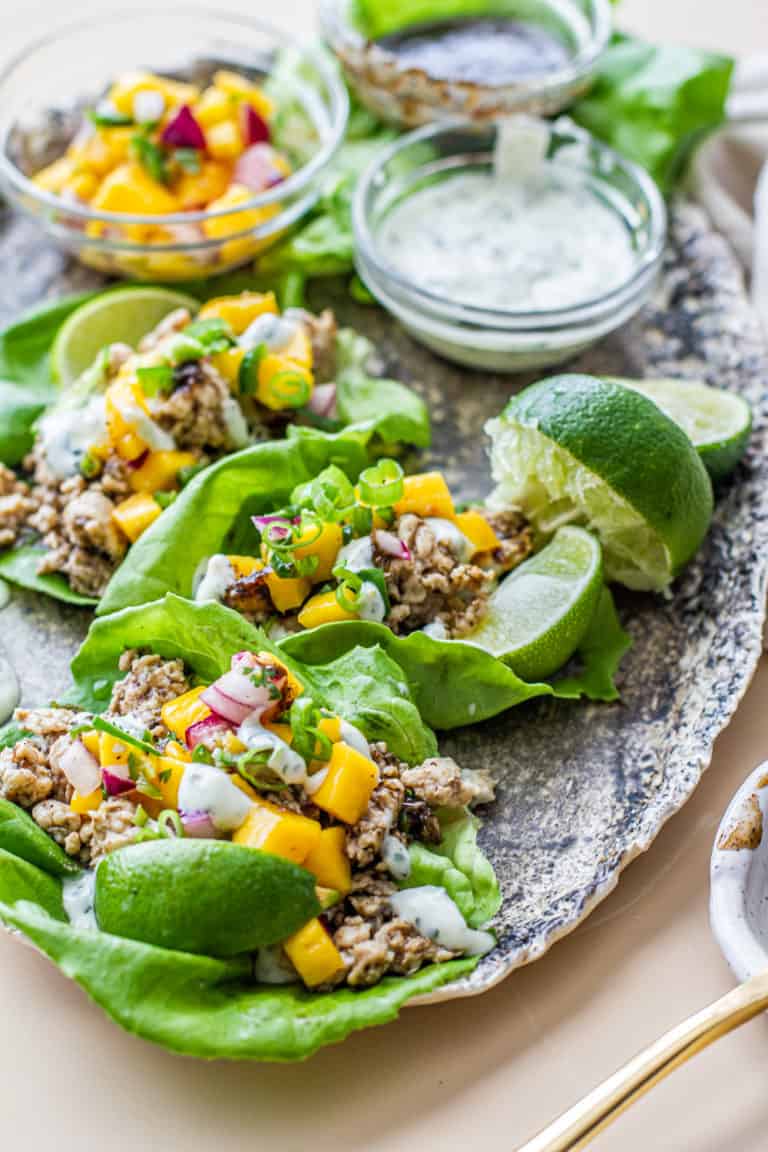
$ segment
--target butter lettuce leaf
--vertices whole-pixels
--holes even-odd
[[[383,442],[409,444],[421,448],[428,447],[431,439],[429,417],[426,404],[412,389],[397,381],[371,376],[366,367],[375,350],[370,340],[351,329],[341,329],[337,341],[337,372],[336,376],[338,417],[344,425],[369,424]]]
[[[481,928],[490,921],[501,905],[501,893],[493,868],[478,846],[477,835],[480,825],[479,819],[468,812],[457,816],[455,812],[446,810],[441,815],[442,842],[436,846],[414,842],[409,846],[410,872],[408,878],[398,884],[402,889],[434,884],[443,887],[455,902],[469,925],[474,928]]]
[[[73,859],[67,855],[59,845],[41,829],[26,812],[6,799],[0,798],[0,849],[55,876],[64,876],[78,873],[80,869]],[[14,744],[21,737],[21,733],[17,730],[12,732]]]
[[[45,549],[32,544],[0,552],[0,578],[23,588],[41,593],[59,601],[77,606],[94,607],[99,601],[73,591],[65,577],[59,573],[37,574],[37,566],[45,553]]]

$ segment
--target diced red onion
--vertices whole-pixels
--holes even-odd
[[[217,838],[217,831],[208,812],[199,810],[187,812],[180,810],[179,812],[185,836],[191,838],[213,839]]]
[[[235,670],[228,671],[202,693],[200,699],[219,715],[236,725],[241,724],[246,717],[257,710],[263,710],[271,703],[269,688],[265,685],[255,685],[242,673]]]
[[[166,125],[161,136],[162,143],[168,147],[177,148],[189,148],[203,151],[207,148],[203,130],[189,106],[184,104]]]
[[[282,182],[284,177],[275,164],[272,158],[272,150],[269,145],[261,143],[253,145],[245,150],[238,159],[234,168],[233,181],[257,193],[264,191]]]
[[[119,795],[134,789],[135,785],[134,781],[128,776],[124,776],[115,772],[110,769],[104,768],[102,775],[104,788],[109,796],[114,796]]]
[[[147,449],[139,456],[132,460],[125,461],[126,465],[129,470],[135,470],[141,467],[147,459],[149,455],[149,450]]]
[[[80,740],[74,740],[63,752],[59,760],[59,766],[73,788],[82,796],[88,795],[101,785],[101,769],[97,760]]]
[[[333,382],[328,383],[316,386],[313,391],[307,406],[313,413],[321,417],[328,418],[335,414],[336,406],[336,384]]]
[[[189,726],[185,732],[185,742],[191,752],[202,740],[216,732],[232,731],[233,724],[220,715],[211,715]]]
[[[279,514],[270,514],[272,515],[252,516],[251,518],[252,522],[260,531],[267,527],[271,524],[277,522],[284,522],[286,517]],[[290,523],[295,524],[300,523],[300,517],[291,518]],[[237,655],[243,655],[242,653]]]
[[[271,134],[269,126],[266,122],[247,101],[243,101],[240,106],[240,120],[243,139],[247,146],[269,143]]]
[[[376,529],[373,534],[375,544],[380,552],[393,557],[407,561],[411,561],[411,554],[406,544],[397,536],[393,533],[382,529]]]

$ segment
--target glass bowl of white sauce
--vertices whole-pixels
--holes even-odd
[[[447,358],[475,368],[514,372],[554,364],[568,359],[629,320],[649,298],[660,266],[666,237],[666,212],[663,198],[650,175],[567,120],[549,121],[520,117],[481,127],[462,122],[434,123],[402,137],[378,155],[358,184],[353,211],[358,273],[370,291],[416,339]]]

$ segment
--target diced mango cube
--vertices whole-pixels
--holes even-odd
[[[216,88],[230,96],[246,100],[264,119],[268,119],[274,114],[274,106],[270,98],[265,95],[261,89],[254,85],[243,76],[238,73],[227,70],[219,70],[214,75],[213,81]]]
[[[185,211],[203,207],[222,196],[229,186],[232,174],[232,166],[215,160],[206,160],[201,163],[199,172],[183,172],[174,186],[174,191],[180,210]]]
[[[118,504],[112,511],[112,518],[132,543],[136,541],[143,533],[162,513],[162,509],[149,493],[137,493]]]
[[[269,211],[275,205],[269,205],[249,210],[243,210],[243,205],[254,199],[254,194],[249,188],[237,183],[232,183],[227,191],[208,205],[208,212],[218,212],[232,208],[233,212],[205,220],[203,226],[205,233],[212,238],[224,238],[255,229],[274,213]]]
[[[242,579],[262,569],[263,565],[262,561],[255,557],[238,555],[230,555],[227,557],[237,579]]]
[[[288,612],[302,604],[311,591],[311,583],[309,579],[302,577],[281,577],[274,573],[270,573],[265,580],[273,603],[276,609],[282,613]]]
[[[397,517],[410,512],[423,517],[436,517],[453,519],[455,514],[452,497],[442,474],[437,472],[432,472],[404,477],[404,496],[393,506]]]
[[[178,697],[167,702],[162,706],[161,713],[162,722],[169,731],[180,741],[184,741],[187,729],[195,723],[205,719],[212,714],[208,706],[199,698],[207,687],[203,685],[192,689]]]
[[[162,794],[162,807],[167,808],[177,809],[179,788],[186,768],[186,763],[176,756],[165,755],[154,758],[155,771],[154,782]]]
[[[220,318],[228,324],[236,336],[241,335],[255,319],[266,313],[277,314],[279,310],[274,292],[270,291],[263,293],[245,291],[238,295],[213,298],[202,306],[198,314],[198,319]]]
[[[346,610],[339,605],[334,590],[317,594],[307,601],[298,616],[298,622],[301,627],[307,629],[317,627],[323,624],[358,619],[357,615]]]
[[[334,889],[344,895],[351,890],[351,866],[346,851],[346,830],[338,825],[323,830],[316,845],[305,859],[304,866],[315,875],[320,885]]]
[[[238,101],[236,97],[220,88],[211,86],[204,90],[197,101],[193,110],[195,117],[201,126],[206,129],[230,118],[236,110]]]
[[[313,540],[316,532],[311,526],[303,534],[301,538],[311,541],[305,545],[300,543],[292,555],[297,559],[301,559],[311,556],[317,557],[319,562],[314,572],[310,574],[310,578],[313,583],[324,582],[330,578],[339,551],[343,542],[341,525],[330,522],[322,523],[322,530],[320,536]]]
[[[311,341],[305,325],[300,325],[295,331],[288,344],[280,348],[281,355],[309,369],[313,367],[313,353]]]
[[[84,202],[88,202],[95,193],[99,185],[98,177],[90,171],[82,170],[74,173],[62,188],[62,192]]]
[[[178,488],[178,473],[180,469],[197,464],[197,458],[193,453],[174,450],[150,452],[145,461],[131,472],[129,479],[131,487],[138,492],[153,492]]]
[[[494,530],[485,518],[479,513],[475,511],[469,511],[455,515],[455,524],[472,545],[475,553],[492,551],[500,546],[500,541]]]
[[[299,864],[303,862],[319,840],[321,827],[318,822],[282,809],[267,801],[258,800],[253,805],[244,823],[233,835],[233,842],[280,856]]]
[[[81,144],[73,144],[68,153],[75,163],[77,170],[86,169],[97,176],[105,176],[117,166],[126,163],[130,158],[131,141],[135,133],[134,127],[115,127],[98,129]]]
[[[238,124],[232,120],[224,120],[205,128],[205,134],[207,148],[211,156],[218,160],[232,160],[237,158],[244,150],[243,138]]]
[[[102,788],[98,787],[90,793],[86,795],[82,795],[75,790],[70,800],[70,807],[72,811],[82,815],[97,809],[101,804],[103,800]]]
[[[311,988],[326,983],[344,969],[344,962],[330,935],[319,919],[315,918],[310,921],[285,941],[283,945],[286,954],[306,986]]]
[[[236,393],[239,389],[239,377],[240,369],[246,350],[242,345],[236,345],[215,354],[211,357],[212,366],[219,374],[229,384],[231,391]]]
[[[131,746],[111,733],[99,732],[99,760],[102,767],[126,767],[129,762],[129,756],[132,750]]]
[[[313,802],[319,807],[344,823],[355,824],[367,810],[371,795],[379,780],[379,770],[375,763],[342,741],[334,744],[325,779],[313,796]]]
[[[333,742],[339,742],[342,738],[342,722],[340,717],[335,716],[329,717],[322,717],[318,726],[320,731],[325,735]]]
[[[73,160],[69,155],[65,155],[39,171],[33,178],[33,182],[39,187],[45,191],[57,194],[61,192],[66,184],[72,177],[75,170],[75,165]]]
[[[111,442],[115,445],[127,434],[135,434],[135,421],[143,416],[149,416],[149,411],[145,395],[136,378],[124,376],[119,378],[106,390],[105,401],[107,430]]]
[[[290,695],[293,700],[304,693],[304,687],[302,683],[286,664],[272,653],[264,652],[260,652],[258,655],[260,659],[269,664],[279,667],[285,673]]]
[[[143,92],[157,92],[164,96],[167,109],[191,103],[197,99],[199,90],[196,86],[146,72],[132,72],[124,75],[114,83],[109,93],[109,100],[121,114],[133,117],[133,102],[136,95]]]
[[[88,751],[96,758],[100,759],[100,735],[99,731],[95,729],[81,734],[79,738]]]
[[[256,398],[265,406],[278,411],[293,407],[303,407],[311,395],[314,385],[314,374],[306,367],[289,359],[282,353],[269,352],[261,357],[258,366]]]
[[[178,201],[165,187],[152,179],[140,164],[133,162],[127,162],[116,167],[106,176],[92,200],[92,207],[98,211],[104,211],[145,215],[164,215],[179,211]]]

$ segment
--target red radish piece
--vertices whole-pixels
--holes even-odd
[[[407,561],[411,561],[411,554],[406,544],[401,540],[395,534],[385,530],[378,529],[373,532],[374,541],[379,551],[389,556]]]
[[[314,414],[324,418],[331,418],[336,413],[336,384],[332,382],[315,386],[307,406]]]
[[[130,778],[116,773],[109,769],[105,768],[102,773],[103,779],[103,784],[108,796],[116,796],[135,789],[135,782]]]
[[[205,151],[206,145],[204,132],[189,106],[184,104],[163,129],[161,140],[164,145],[171,148],[188,148]]]
[[[141,455],[132,460],[125,461],[126,467],[130,470],[135,470],[141,467],[147,459],[149,455],[149,450],[145,450]]]
[[[270,142],[270,129],[267,123],[246,100],[240,104],[240,125],[243,139],[246,146],[250,146]]]
[[[98,761],[89,751],[80,740],[74,740],[63,752],[59,759],[59,767],[73,788],[82,796],[88,795],[100,786],[102,773]]]
[[[202,693],[200,699],[215,713],[234,724],[239,725],[248,716],[254,712],[263,712],[271,703],[269,687],[265,684],[258,685],[253,683],[248,676],[237,670],[229,670]]]
[[[285,178],[273,161],[273,152],[270,146],[265,144],[256,144],[246,149],[237,160],[234,170],[233,180],[255,192],[261,192],[282,182]]]
[[[186,812],[181,809],[179,813],[186,838],[192,838],[215,839],[218,834],[216,829],[208,812],[199,810]]]
[[[232,731],[233,725],[220,715],[211,715],[189,726],[185,733],[185,742],[191,752],[202,740],[216,732]]]
[[[273,523],[277,522],[283,524],[287,518],[280,514],[272,514],[268,515],[252,516],[251,519],[253,524],[260,530],[264,529]],[[297,516],[290,519],[289,523],[296,524],[300,523],[300,517]]]

